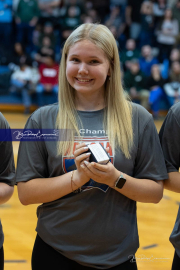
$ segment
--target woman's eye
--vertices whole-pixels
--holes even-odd
[[[80,61],[76,58],[74,58],[70,61],[77,62],[78,62]]]
[[[96,64],[99,63],[98,60],[92,60],[91,62],[92,64]]]

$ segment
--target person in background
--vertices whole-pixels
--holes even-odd
[[[37,0],[20,0],[18,4],[17,9],[15,13],[16,31],[17,31],[16,42],[23,44],[27,51],[25,52],[30,53],[33,48],[33,44],[32,37],[34,29],[39,17],[39,10],[37,2]]]
[[[169,78],[169,82],[164,85],[164,88],[167,98],[170,107],[179,101],[180,101],[180,62],[176,61],[174,62],[173,62],[170,69]]]
[[[58,86],[58,74],[59,66],[55,63],[54,58],[49,56],[48,58],[47,56],[44,62],[45,63],[40,64],[39,69],[40,79],[38,84],[36,88],[37,99],[38,105],[39,107],[45,105],[45,100],[44,96],[47,95],[53,95],[57,100]]]
[[[152,110],[152,114],[154,118],[154,119],[158,119],[159,117],[160,104],[161,100],[166,99],[166,97],[164,91],[164,86],[167,82],[167,79],[164,79],[161,74],[160,66],[158,64],[154,64],[151,68],[151,73],[150,77],[147,78],[146,83],[146,89],[148,89],[150,91],[149,102],[150,105]]]
[[[132,101],[140,104],[147,109],[149,108],[148,100],[149,98],[149,91],[145,89],[145,85],[146,77],[144,73],[140,70],[139,60],[137,59],[132,59],[132,60],[130,63],[129,71],[126,72],[124,76],[124,85],[128,92]]]
[[[44,25],[47,21],[52,23],[54,26],[55,28],[58,24],[60,14],[61,6],[63,3],[63,1],[61,0],[36,0],[38,1],[39,11],[40,9],[40,14],[39,23],[42,25]]]
[[[0,47],[2,47],[6,48],[6,50],[12,49],[12,42],[10,42],[10,41],[12,37],[12,19],[13,21],[12,12],[12,0],[0,0],[0,40],[4,42],[0,42]]]
[[[135,39],[137,41],[139,38],[141,30],[141,16],[140,14],[141,6],[143,2],[143,0],[135,0],[137,1],[132,0],[128,0],[127,2],[126,13],[125,11],[126,17],[126,23],[129,27],[130,31],[130,37],[131,39]]]
[[[130,70],[129,69],[131,62],[132,59],[138,59],[140,56],[140,51],[136,48],[136,44],[135,40],[131,39],[128,39],[126,42],[125,49],[121,51],[120,52],[120,59],[123,66],[124,71]]]
[[[178,22],[177,20],[173,18],[172,11],[170,8],[166,9],[164,17],[157,27],[156,33],[157,37],[157,43],[159,50],[159,61],[162,62],[163,62],[164,59],[168,59],[170,55],[172,49],[176,42],[176,38],[178,35],[179,31],[179,27]]]
[[[22,102],[24,106],[24,112],[25,114],[29,114],[30,112],[30,108],[32,104],[31,96],[34,91],[35,93],[36,86],[39,79],[39,74],[37,69],[30,67],[26,62],[22,64],[12,73],[11,78],[11,83],[10,92],[14,94],[21,95],[22,99]]]
[[[4,204],[5,203],[10,199],[12,195],[14,190],[15,178],[15,171],[14,160],[12,142],[7,140],[7,137],[11,137],[9,132],[10,128],[8,123],[6,119],[4,117],[0,111],[0,163],[0,205]],[[0,270],[4,270],[4,252],[3,248],[4,236],[1,221],[0,222]]]
[[[152,2],[148,1],[146,1],[142,3],[141,10],[141,25],[140,42],[140,47],[141,47],[148,44],[148,45],[152,46],[153,44],[154,25],[153,5]]]
[[[46,61],[47,57],[53,57],[54,59],[55,55],[55,51],[52,42],[51,44],[51,40],[48,36],[44,36],[42,40],[41,47],[37,50],[38,51],[33,53],[34,60],[36,60],[39,64],[47,62]]]
[[[160,131],[159,135],[162,148],[164,155],[165,160],[168,173],[168,179],[164,181],[164,188],[173,192],[180,193],[180,171],[179,173],[180,165],[180,127],[180,102],[179,102],[172,107],[171,107],[165,119]],[[175,224],[172,232],[170,237],[170,241],[174,248],[174,257],[171,270],[180,270],[180,225],[179,227],[180,219],[180,205],[179,208]]]
[[[152,65],[157,64],[159,62],[158,59],[153,56],[152,50],[151,46],[147,45],[146,45],[142,47],[141,52],[141,56],[139,60],[140,64],[140,68],[142,71],[147,77],[150,76],[151,72],[151,69]]]
[[[62,42],[64,42],[75,28],[81,23],[82,23],[81,16],[81,14],[77,13],[77,11],[76,6],[69,6],[65,15],[63,19],[63,22],[61,26],[62,34]]]
[[[153,12],[155,21],[155,25],[156,27],[163,18],[165,13],[165,11],[167,8],[167,0],[155,0],[155,2],[153,4]]]

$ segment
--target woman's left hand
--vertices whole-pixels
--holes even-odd
[[[93,162],[84,161],[81,165],[82,170],[83,169],[87,176],[88,176],[95,181],[99,183],[105,184],[111,187],[114,187],[115,182],[118,178],[120,174],[120,172],[115,168],[111,162],[109,162],[105,165],[103,165]]]

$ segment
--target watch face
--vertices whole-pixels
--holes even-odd
[[[126,179],[121,176],[119,179],[120,180],[116,183],[116,187],[120,189],[123,187],[126,181]]]

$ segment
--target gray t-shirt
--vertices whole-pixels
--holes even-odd
[[[180,163],[180,102],[178,102],[178,103],[171,107],[162,126],[159,134],[162,147],[165,159],[167,169],[168,173],[173,172],[177,172],[179,171]],[[180,206],[179,208],[177,218],[172,232],[170,238],[170,240],[174,247],[179,257],[180,257]]]
[[[6,183],[8,185],[13,186],[15,182],[15,174],[14,159],[13,155],[12,142],[10,142],[3,140],[5,141],[0,141],[0,182]],[[8,129],[10,128],[7,121],[6,120],[2,114],[1,112],[0,114],[0,129],[4,129],[2,130]],[[4,239],[1,222],[0,223],[0,248],[2,247]],[[5,133],[5,132],[0,130],[1,133],[2,131],[4,135]]]
[[[52,247],[65,256],[83,265],[99,269],[107,269],[127,261],[129,256],[135,253],[139,246],[136,213],[136,202],[121,194],[108,186],[90,180],[87,184],[82,187],[82,192],[77,194],[72,193],[55,201],[43,204],[39,206],[37,211],[38,221],[36,230],[41,238]],[[110,155],[111,161],[117,169],[131,176],[143,179],[163,180],[167,178],[167,174],[165,164],[156,129],[152,117],[143,107],[133,104],[133,115],[134,145],[131,151],[131,159],[126,159],[124,155],[118,147],[115,156],[110,146]],[[57,147],[56,142],[21,142],[19,150],[17,170],[17,182],[24,181],[28,181],[35,178],[45,178],[58,176],[75,169],[74,160],[72,156],[56,156],[56,151]],[[103,118],[104,110],[90,112],[86,111],[77,111],[84,126],[79,130],[85,142],[100,142],[105,147],[109,146],[109,141],[102,124]],[[44,129],[54,129],[58,108],[58,104],[42,107],[32,114],[27,123],[25,128]],[[75,144],[79,143],[79,138],[75,138]]]

